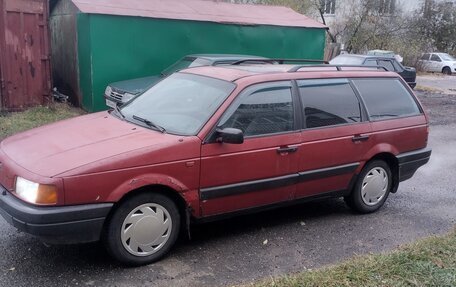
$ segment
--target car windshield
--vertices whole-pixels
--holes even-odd
[[[129,103],[125,107],[121,108],[121,112],[127,121],[140,125],[148,127],[152,129],[179,135],[196,135],[206,122],[234,89],[236,84],[221,80],[197,75],[181,73],[175,73],[157,84]]]
[[[338,56],[330,61],[330,64],[335,65],[362,65],[364,60],[365,59],[360,57],[344,56]]]
[[[180,60],[164,70],[161,74],[163,76],[168,76],[176,72],[186,68],[193,67],[204,66],[208,66],[212,64],[210,60],[202,58],[190,57],[185,57]]]
[[[448,54],[444,53],[439,54],[439,56],[445,61],[456,61],[456,59]]]

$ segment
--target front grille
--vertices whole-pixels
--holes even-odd
[[[110,97],[119,102],[122,102],[123,94],[117,92],[113,90],[114,91],[111,91]]]

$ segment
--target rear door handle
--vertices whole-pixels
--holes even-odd
[[[354,142],[363,141],[367,141],[369,139],[369,135],[356,135],[352,137],[352,141]]]
[[[282,147],[277,149],[277,152],[280,154],[294,153],[295,152],[298,150],[298,147],[294,146],[285,146],[287,147]]]

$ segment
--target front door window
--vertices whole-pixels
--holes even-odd
[[[271,87],[254,92],[246,96],[240,101],[238,105],[235,105],[236,109],[232,114],[228,113],[219,126],[221,128],[236,128],[244,131],[244,136],[248,137],[287,132],[293,130],[294,126],[294,121],[291,87]]]

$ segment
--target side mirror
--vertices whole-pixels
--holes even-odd
[[[239,129],[233,128],[225,128],[223,129],[218,129],[217,132],[217,136],[216,141],[222,143],[237,144],[241,144],[244,142],[244,138],[243,131]]]

